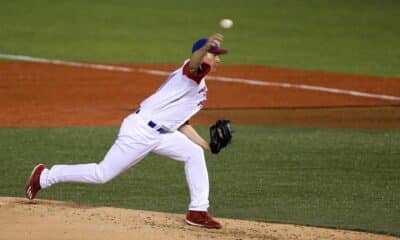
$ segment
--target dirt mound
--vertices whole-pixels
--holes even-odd
[[[2,197],[0,201],[0,226],[1,232],[0,239],[12,239],[16,240],[23,239],[94,239],[98,240],[107,239],[132,239],[161,239],[165,240],[188,239],[267,239],[275,240],[288,239],[304,240],[309,239],[366,239],[399,239],[395,237],[358,232],[279,224],[274,224],[228,219],[219,219],[224,227],[220,230],[211,230],[193,227],[184,224],[184,215],[116,208],[81,205],[72,203],[43,200],[30,201],[20,198]]]

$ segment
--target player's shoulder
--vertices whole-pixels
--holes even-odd
[[[210,65],[204,62],[200,65],[198,69],[190,69],[190,61],[188,61],[184,63],[182,73],[184,75],[190,79],[194,81],[198,84],[199,84],[204,77],[209,73],[211,68]]]

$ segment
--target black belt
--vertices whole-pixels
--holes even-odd
[[[150,120],[147,124],[148,126],[154,129],[157,125],[156,123]],[[156,129],[158,132],[163,133],[167,133],[168,131],[160,127],[161,128]],[[135,112],[137,115],[140,111],[140,109],[137,109]]]

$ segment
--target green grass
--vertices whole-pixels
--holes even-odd
[[[217,156],[207,154],[209,172],[211,184],[211,210],[216,216],[264,221],[303,224],[387,233],[400,236],[399,226],[400,220],[400,131],[388,130],[315,129],[305,128],[282,128],[237,126],[234,141],[230,147]],[[0,130],[0,145],[2,149],[0,173],[0,195],[23,197],[24,183],[32,168],[39,161],[48,165],[74,163],[99,162],[113,141],[117,133],[118,128],[62,128],[4,129]],[[166,158],[150,155],[137,165],[105,185],[63,184],[56,185],[39,193],[41,198],[74,201],[80,203],[184,213],[188,204],[188,193],[182,164]],[[206,127],[199,127],[200,133],[206,135]]]
[[[126,63],[180,63],[189,55],[192,42],[199,38],[217,31],[223,32],[227,38],[223,45],[232,50],[223,60],[230,64],[256,64],[362,74],[399,77],[400,53],[400,31],[398,31],[400,1],[392,0],[340,0],[336,1],[318,0],[301,1],[295,0],[282,1],[276,0],[263,1],[255,0],[240,1],[236,0],[204,1],[169,0],[137,1],[82,1],[16,0],[3,2],[0,9],[0,53],[22,54],[48,58],[80,61]],[[218,21],[225,17],[233,18],[235,26],[231,29],[223,30],[218,27]]]

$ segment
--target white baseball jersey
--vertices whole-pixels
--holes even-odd
[[[170,131],[175,131],[201,109],[207,98],[207,87],[204,79],[205,75],[209,73],[210,69],[210,65],[203,63],[199,71],[194,73],[190,73],[189,68],[189,60],[186,60],[182,66],[171,74],[168,78],[155,93],[143,101],[140,105],[140,116],[146,120],[154,122],[157,126]]]

